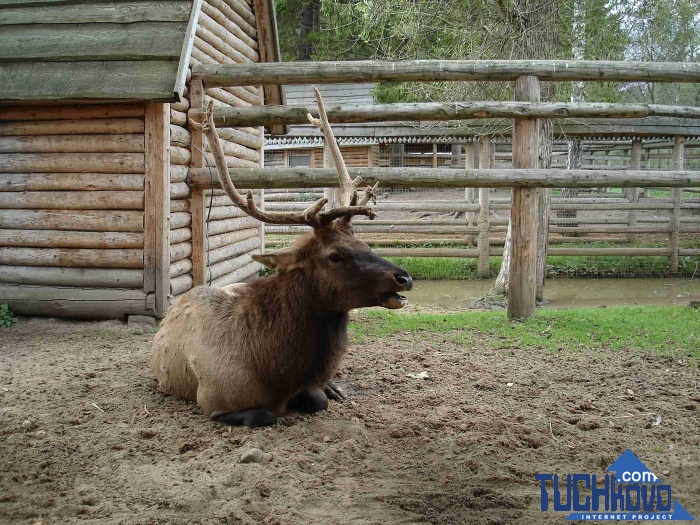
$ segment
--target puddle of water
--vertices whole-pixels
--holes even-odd
[[[692,300],[700,300],[700,279],[676,278],[609,278],[603,279],[583,278],[556,278],[547,280],[545,286],[545,297],[547,301],[543,308],[580,308],[621,305],[685,305]],[[406,294],[413,305],[432,306],[454,309],[464,308],[474,300],[484,296],[490,290],[493,280],[455,280],[451,281],[417,281],[412,291]]]

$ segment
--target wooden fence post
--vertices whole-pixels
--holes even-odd
[[[477,266],[478,275],[481,279],[490,277],[489,258],[489,227],[490,217],[489,200],[490,188],[479,188],[479,202],[480,208],[478,218],[478,226],[479,230],[478,239],[478,246],[479,254]],[[484,136],[480,138],[479,161],[479,169],[486,169],[491,167],[491,136]]]
[[[433,143],[432,146],[432,168],[434,169],[438,167],[438,150],[437,143]]]
[[[512,237],[512,254],[510,264],[508,298],[508,318],[513,319],[525,318],[534,316],[536,303],[536,260],[537,214],[536,192],[532,188],[520,187],[513,189],[511,213]],[[518,169],[537,168],[539,147],[538,124],[537,119],[514,119],[513,136],[513,168]],[[520,76],[515,82],[515,101],[539,102],[540,97],[539,78],[532,76]]]
[[[632,143],[631,152],[631,159],[630,170],[640,170],[641,166],[642,144],[641,139],[635,138]],[[630,187],[626,192],[631,204],[637,204],[639,200],[639,188],[635,187]],[[628,224],[631,230],[638,226],[636,209],[630,209],[628,212]],[[635,242],[637,238],[637,235],[633,233],[628,233],[627,236],[630,243]]]
[[[670,223],[671,233],[670,231],[669,246],[671,253],[669,259],[670,267],[670,271],[674,273],[678,272],[679,266],[680,233],[681,213],[680,209],[682,196],[682,188],[672,188],[671,193],[673,208],[671,212]],[[685,137],[681,136],[675,136],[674,140],[673,155],[673,170],[683,170],[684,166],[684,149]]]
[[[145,189],[144,260],[144,292],[155,294],[155,313],[158,318],[163,318],[169,306],[170,288],[170,249],[169,238],[170,204],[169,193],[170,185],[169,162],[170,128],[170,109],[169,104],[147,102],[145,108]]]
[[[464,145],[465,153],[465,158],[464,169],[474,169],[474,143],[471,142]],[[474,188],[465,188],[465,197],[467,204],[474,204],[476,201],[476,193]],[[465,216],[467,227],[472,227],[475,223],[476,216],[475,212],[466,212]],[[474,235],[468,234],[466,238],[467,244],[472,245],[474,244]]]
[[[193,286],[203,285],[207,282],[206,237],[206,210],[204,194],[204,188],[192,188],[190,199],[191,226],[192,232],[192,268]],[[205,157],[201,154],[205,151],[205,138],[202,132],[191,128],[191,157],[190,166],[194,168],[203,168],[207,166]],[[190,84],[190,108],[205,108],[204,86],[201,80],[193,80]]]

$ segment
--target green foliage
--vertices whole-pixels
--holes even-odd
[[[14,317],[12,313],[9,308],[8,304],[2,304],[0,307],[0,327],[5,328],[11,327],[12,323],[18,322],[18,319]]]
[[[399,333],[438,333],[467,348],[476,341],[498,348],[507,349],[518,347],[530,350],[573,351],[584,349],[617,350],[635,349],[653,352],[657,354],[700,358],[700,312],[688,307],[620,307],[594,309],[542,310],[534,318],[518,322],[508,321],[504,311],[485,312],[477,311],[445,314],[429,313],[408,313],[378,309],[366,310],[355,314],[359,322],[351,325],[354,340],[361,341],[373,340]]]

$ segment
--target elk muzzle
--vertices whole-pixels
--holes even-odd
[[[393,280],[395,281],[397,289],[387,292],[379,294],[379,301],[381,306],[388,309],[400,309],[406,306],[409,301],[405,296],[399,294],[398,292],[411,290],[413,286],[413,278],[406,272],[402,270],[393,275]]]

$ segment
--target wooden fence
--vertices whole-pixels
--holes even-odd
[[[538,169],[539,136],[537,118],[546,116],[545,104],[540,101],[540,81],[700,82],[700,64],[563,61],[408,61],[404,62],[341,62],[250,64],[193,67],[192,76],[208,87],[254,84],[276,84],[345,83],[367,81],[514,81],[514,107],[524,108],[513,113],[513,170],[469,170],[378,168],[352,169],[352,175],[362,175],[366,182],[379,181],[382,186],[479,188],[479,215],[481,221],[490,204],[482,195],[491,187],[512,187],[511,222],[513,247],[509,278],[508,315],[513,318],[534,316],[536,281],[536,252],[538,187],[628,187],[633,195],[638,193],[635,187],[672,187],[671,244],[677,243],[680,228],[680,211],[681,187],[700,187],[700,174],[682,171],[682,163],[675,162],[673,171],[650,173],[638,169],[601,171]],[[328,169],[289,168],[283,169],[230,169],[231,176],[241,188],[291,188],[335,186],[335,172]],[[212,185],[208,170],[191,170],[188,177],[191,185],[200,189]],[[598,109],[597,117],[616,118],[620,112],[627,111],[626,116],[635,116],[631,104]],[[577,103],[566,106],[567,111],[593,111],[591,103]],[[403,121],[425,119],[425,115],[410,110],[401,112]],[[697,119],[697,108],[679,109],[678,115]],[[234,125],[226,112],[218,110],[216,118],[226,125]],[[469,118],[491,117],[491,113],[471,111]],[[353,115],[346,112],[342,117],[335,117],[336,121],[352,121]],[[202,119],[201,111],[192,110],[191,118]],[[484,233],[490,229],[480,228],[474,234]],[[490,244],[486,241],[478,243],[482,247]],[[380,106],[371,111],[384,111]]]

